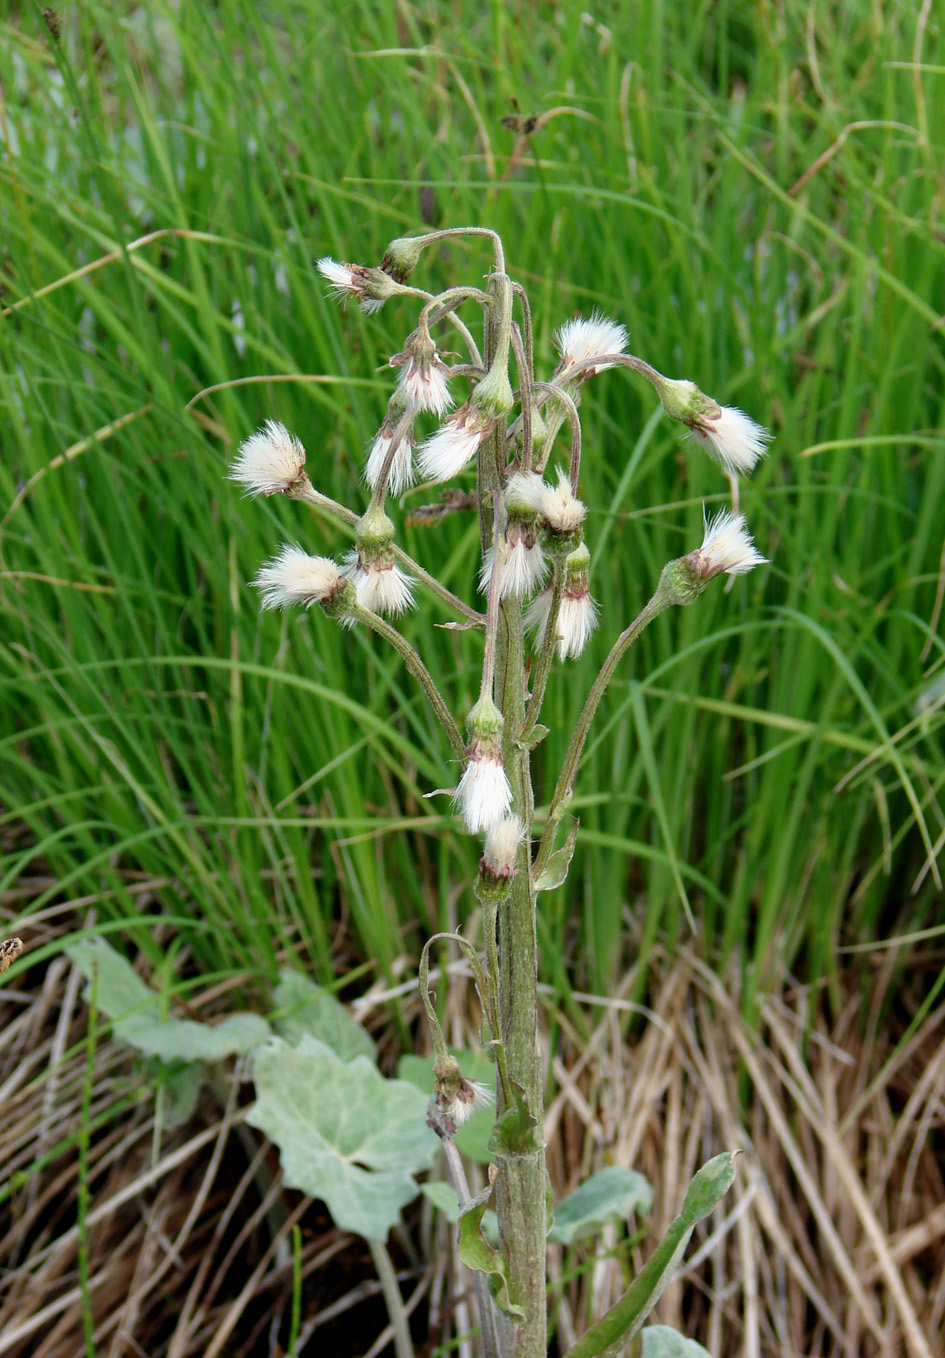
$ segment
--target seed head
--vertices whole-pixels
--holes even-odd
[[[345,303],[349,298],[357,301],[363,313],[372,314],[378,311],[387,299],[398,291],[398,286],[389,275],[381,270],[354,264],[341,263],[329,257],[324,257],[316,261],[316,267],[329,283],[331,292],[339,300]]]
[[[722,510],[709,520],[704,511],[704,539],[699,549],[689,555],[687,559],[692,565],[693,572],[699,579],[708,580],[722,573],[734,575],[742,574],[767,561],[756,548],[747,529],[745,515]]]
[[[569,382],[586,378],[615,365],[605,362],[588,365],[588,360],[604,355],[624,353],[630,340],[626,327],[605,317],[596,309],[589,319],[580,317],[566,322],[555,332],[554,341],[560,356],[560,361],[554,376],[558,382]]]
[[[420,446],[418,457],[420,474],[426,479],[438,482],[449,480],[459,474],[475,456],[490,430],[492,421],[472,408],[468,400],[464,405],[454,412],[434,435]]]
[[[261,429],[243,441],[227,478],[244,486],[250,496],[288,493],[305,479],[305,451],[301,442],[276,420],[267,420]]]
[[[537,534],[534,516],[522,517],[510,514],[502,540],[502,572],[500,586],[500,597],[529,597],[540,584],[547,572],[547,566]],[[488,594],[496,549],[494,545],[486,550],[480,576],[480,592]]]
[[[350,587],[336,562],[330,558],[311,556],[297,545],[284,544],[277,555],[270,561],[261,566],[253,585],[261,591],[261,606],[263,610],[282,609],[295,604],[311,607],[315,602],[330,603],[343,597]]]

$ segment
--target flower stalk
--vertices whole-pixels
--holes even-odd
[[[502,241],[489,228],[446,228],[390,243],[379,268],[318,261],[333,291],[368,312],[420,298],[420,319],[390,362],[401,373],[364,468],[371,495],[363,514],[337,503],[312,486],[302,443],[275,420],[243,442],[230,474],[251,496],[281,494],[354,531],[355,545],[339,563],[287,543],[257,574],[264,609],[315,605],[346,628],[362,624],[400,655],[443,729],[450,756],[461,768],[452,803],[467,833],[485,837],[473,890],[483,913],[484,959],[461,933],[437,934],[422,949],[418,979],[433,1052],[434,1094],[427,1120],[441,1138],[461,1206],[473,1209],[452,1134],[486,1097],[448,1051],[429,986],[429,948],[440,938],[456,942],[470,963],[482,1004],[485,1045],[497,1064],[496,1122],[492,1137],[500,1250],[462,1256],[473,1268],[501,1274],[502,1287],[491,1290],[482,1271],[475,1276],[487,1358],[547,1358],[546,1269],[547,1181],[543,1135],[543,1069],[538,1028],[537,897],[565,879],[577,829],[557,852],[555,834],[569,804],[591,723],[616,669],[649,622],[671,607],[692,605],[718,575],[740,576],[763,562],[737,509],[706,519],[701,546],[665,566],[650,601],[617,638],[587,695],[555,783],[544,831],[533,857],[535,803],[531,751],[546,732],[538,723],[555,667],[580,657],[599,619],[589,588],[590,554],[583,538],[587,509],[577,492],[582,463],[580,405],[586,385],[610,369],[631,369],[651,383],[668,418],[682,424],[732,479],[753,469],[770,436],[747,416],[704,395],[693,383],[669,379],[631,353],[625,326],[597,314],[567,321],[554,335],[559,361],[549,381],[536,380],[531,309],[524,288],[507,275]],[[414,481],[414,419],[426,413],[441,419],[440,427],[417,448],[417,469],[431,481],[468,480],[443,498],[451,513],[476,505],[481,552],[479,583],[488,598],[484,616],[399,547],[388,491],[398,494]],[[462,620],[445,625],[485,632],[478,698],[465,717],[465,740],[451,706],[455,675],[434,678],[417,649],[386,617],[414,607],[414,585],[430,591]],[[496,256],[487,289],[461,285],[434,295],[406,283],[427,247],[459,237],[488,238]],[[440,320],[452,324],[467,342],[471,363],[448,366],[431,331]],[[557,437],[567,424],[570,437],[567,466],[544,479]],[[455,311],[469,301],[482,308],[482,349]],[[389,1257],[374,1253],[384,1288],[390,1286]],[[410,1340],[401,1324],[395,1340],[400,1358]],[[518,378],[517,394],[509,381],[513,356]],[[453,394],[463,381],[470,385],[464,400]]]

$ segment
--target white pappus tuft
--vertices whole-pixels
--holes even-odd
[[[512,802],[512,792],[504,767],[501,751],[494,753],[479,751],[469,753],[469,759],[453,799],[469,831],[473,833],[489,830],[508,815]]]
[[[411,429],[400,438],[390,466],[386,490],[396,496],[413,484],[415,477],[413,462],[414,440]],[[391,446],[394,429],[386,420],[374,440],[364,470],[365,480],[372,490],[376,488]]]
[[[449,480],[459,474],[476,455],[482,442],[489,432],[491,421],[485,419],[466,402],[420,448],[418,454],[419,471],[424,478],[438,482]]]
[[[589,318],[578,317],[566,322],[555,332],[554,342],[561,358],[555,376],[569,380],[599,372],[615,365],[604,362],[586,367],[588,360],[608,354],[623,354],[629,343],[629,336],[625,326],[606,317],[596,309]]]
[[[284,544],[275,558],[261,566],[252,584],[261,591],[261,607],[265,610],[288,607],[297,603],[310,608],[314,603],[327,601],[346,586],[345,578],[337,563],[332,558],[311,556],[297,545]]]
[[[758,565],[766,564],[767,560],[756,548],[748,531],[744,514],[723,510],[709,520],[704,511],[704,538],[700,548],[690,554],[690,561],[697,576],[702,579],[710,579],[722,573],[734,575],[746,573]]]
[[[242,485],[250,496],[287,493],[304,479],[306,454],[302,443],[280,423],[270,419],[265,422],[261,429],[243,441],[227,478]]]
[[[730,474],[749,473],[764,454],[772,437],[771,433],[736,407],[718,407],[718,416],[699,414],[688,426],[690,437]]]
[[[344,555],[343,573],[354,582],[358,604],[378,614],[396,616],[414,606],[412,588],[413,580],[392,561],[362,559],[356,547]]]
[[[507,524],[502,545],[502,571],[499,589],[501,597],[528,597],[539,587],[547,572],[547,564],[533,524],[518,518],[510,518]],[[480,574],[479,587],[482,594],[488,594],[496,550],[494,545],[486,550]]]

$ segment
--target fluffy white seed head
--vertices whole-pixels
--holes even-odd
[[[450,480],[461,472],[475,456],[490,427],[470,406],[468,402],[448,419],[435,434],[419,447],[418,458],[420,474],[426,479],[438,482]]]
[[[396,284],[380,270],[339,262],[329,257],[323,257],[316,261],[316,267],[329,284],[331,292],[338,300],[345,302],[350,298],[356,300],[364,314],[372,314],[381,308],[386,300],[396,289]]]
[[[427,331],[417,330],[407,341],[404,352],[396,355],[390,360],[391,365],[401,369],[398,384],[398,392],[404,405],[416,410],[431,412],[441,417],[453,407],[453,400],[448,387],[448,371]]]
[[[742,411],[734,407],[717,407],[719,415],[701,414],[688,426],[691,438],[730,474],[749,473],[766,451],[772,436],[770,432],[758,424]]]
[[[250,496],[286,493],[301,482],[305,475],[305,451],[300,441],[279,422],[268,419],[261,429],[242,442],[237,457],[231,467],[228,479],[240,483]]]
[[[507,817],[512,805],[512,792],[503,764],[501,753],[488,754],[472,746],[465,769],[454,797],[455,804],[471,834],[487,831]]]
[[[295,603],[309,607],[313,604],[331,599],[345,584],[345,579],[337,563],[332,558],[311,556],[297,545],[284,544],[277,555],[270,561],[261,566],[253,585],[261,591],[261,606],[264,610],[285,608]]]
[[[549,489],[538,472],[516,472],[509,479],[506,486],[506,502],[509,509],[523,513],[541,514],[545,495]]]
[[[705,526],[703,543],[689,558],[695,573],[700,579],[707,580],[724,572],[733,575],[742,574],[767,561],[756,548],[748,531],[744,514],[722,510],[710,520],[704,514]]]
[[[574,495],[568,475],[564,470],[559,469],[557,485],[553,487],[547,486],[543,497],[541,513],[543,517],[553,531],[563,533],[575,532],[583,523],[586,516],[586,506]]]
[[[480,864],[481,868],[495,878],[508,878],[513,875],[519,847],[524,837],[525,826],[520,818],[514,815],[509,815],[489,829],[486,836],[484,850]]]
[[[494,1097],[493,1091],[487,1086],[479,1082],[462,1078],[454,1097],[441,1111],[453,1124],[457,1128],[467,1122],[478,1109],[490,1105]]]
[[[345,555],[343,568],[345,575],[354,582],[358,604],[378,614],[397,616],[414,606],[412,588],[413,580],[392,561],[382,558],[375,560],[361,558],[357,549],[352,549]]]
[[[585,580],[582,584],[567,582],[560,603],[556,627],[556,650],[559,661],[579,657],[598,624],[598,606],[590,594]],[[540,648],[544,641],[553,599],[552,589],[548,585],[530,604],[524,619],[526,629],[535,632],[535,647]]]
[[[547,564],[533,525],[518,518],[509,518],[502,545],[502,573],[499,588],[501,597],[528,597],[538,588],[547,572]],[[480,574],[480,591],[487,595],[490,585],[495,554],[495,545],[486,550]]]
[[[565,323],[555,332],[554,341],[561,359],[555,376],[571,380],[613,367],[613,363],[601,363],[585,368],[587,361],[597,356],[611,354],[622,354],[628,346],[629,338],[626,327],[604,316],[596,309],[589,318],[575,318]]]

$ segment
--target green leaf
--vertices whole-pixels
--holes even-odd
[[[446,1218],[450,1223],[455,1224],[459,1221],[461,1210],[457,1196],[451,1185],[441,1180],[423,1183],[420,1191]],[[487,1209],[481,1217],[480,1226],[483,1234],[488,1242],[495,1247],[498,1243],[498,1224],[495,1212]]]
[[[727,1152],[715,1157],[700,1169],[690,1183],[681,1212],[671,1224],[666,1235],[631,1286],[602,1319],[592,1326],[569,1352],[566,1358],[614,1358],[641,1328],[647,1316],[671,1280],[684,1253],[695,1225],[711,1212],[731,1186],[735,1178],[734,1162],[737,1153]]]
[[[286,1184],[324,1201],[338,1227],[383,1242],[404,1205],[415,1197],[419,1189],[411,1175],[431,1167],[440,1141],[426,1125],[427,1098],[409,1082],[384,1079],[365,1055],[345,1063],[324,1043],[304,1033],[296,1047],[276,1037],[254,1055],[254,1075],[258,1098],[247,1114],[247,1122],[265,1133],[279,1149]]]
[[[218,1061],[235,1054],[245,1054],[265,1041],[270,1032],[269,1025],[259,1016],[247,1013],[233,1015],[213,1026],[190,1020],[162,1018],[158,996],[142,981],[128,961],[111,947],[104,938],[94,937],[66,947],[67,955],[89,980],[97,971],[96,1006],[112,1021],[113,1037],[149,1056],[155,1056],[166,1062]],[[88,1002],[90,986],[83,993]]]
[[[627,1220],[631,1215],[646,1216],[652,1205],[653,1191],[645,1177],[636,1171],[615,1166],[605,1168],[592,1176],[573,1194],[563,1200],[555,1210],[554,1224],[549,1234],[549,1240],[566,1245],[574,1244],[595,1234],[607,1223]]]
[[[527,1108],[521,1087],[514,1080],[510,1081],[513,1103],[496,1119],[489,1142],[489,1148],[495,1155],[529,1155],[541,1148],[541,1139],[537,1121]]]
[[[536,883],[536,891],[541,892],[551,890],[563,884],[567,877],[574,851],[580,822],[575,819],[566,841],[562,847],[551,854],[545,867]]]
[[[459,1217],[459,1255],[468,1268],[487,1274],[490,1292],[498,1308],[517,1322],[525,1321],[525,1311],[511,1300],[508,1288],[508,1262],[486,1239],[482,1230],[482,1222],[492,1191],[491,1183],[485,1190],[470,1201]]]
[[[478,1163],[485,1164],[492,1160],[489,1143],[494,1123],[494,1108],[488,1104],[475,1110],[468,1122],[457,1128],[453,1141],[463,1156]],[[399,1060],[397,1070],[398,1078],[410,1081],[431,1098],[433,1091],[434,1079],[431,1059],[405,1053]],[[450,1054],[456,1058],[465,1077],[485,1085],[490,1089],[494,1087],[496,1069],[493,1063],[480,1054],[459,1049],[450,1049]]]
[[[332,1049],[342,1060],[349,1061],[361,1054],[374,1062],[376,1058],[375,1044],[365,1030],[331,994],[298,971],[286,968],[279,971],[280,979],[273,996],[278,1012],[273,1014],[272,1019],[276,1032],[291,1044],[296,1045],[304,1034],[314,1037]]]
[[[166,1071],[163,1078],[164,1102],[162,1122],[165,1129],[172,1130],[187,1123],[193,1115],[203,1083],[204,1073],[200,1064],[185,1064]]]
[[[686,1338],[669,1326],[646,1326],[641,1333],[642,1343],[641,1358],[711,1358],[709,1352],[697,1342]]]

